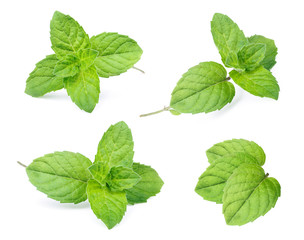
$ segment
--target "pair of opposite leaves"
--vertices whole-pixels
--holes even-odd
[[[254,142],[241,139],[233,139],[216,144],[206,151],[207,157],[210,165],[200,177],[196,187],[195,191],[206,200],[212,201],[223,204],[223,214],[228,225],[243,225],[256,219],[261,216],[265,215],[270,209],[274,207],[280,194],[280,185],[276,179],[268,176],[261,167],[265,162],[265,154],[262,148]]]
[[[92,209],[96,216],[103,221],[108,228],[111,229],[122,220],[128,204],[144,203],[149,198],[160,192],[163,182],[155,170],[149,166],[138,163],[133,163],[133,154],[134,156],[132,134],[126,123],[120,122],[107,129],[98,145],[98,150],[93,164],[89,159],[79,153],[74,153],[65,151],[52,153],[36,159],[28,166],[25,168],[30,181],[38,190],[44,193],[49,197],[62,203],[72,203],[76,204],[84,201],[88,199]]]

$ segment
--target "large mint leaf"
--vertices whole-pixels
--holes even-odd
[[[250,43],[252,44],[245,45],[238,53],[238,57],[240,66],[242,69],[251,70],[255,69],[256,67],[260,65],[261,61],[265,58],[266,46],[265,44],[257,43]]]
[[[58,60],[55,54],[51,55],[45,56],[47,57],[36,64],[36,68],[31,72],[26,82],[26,86],[25,93],[34,97],[38,97],[50,92],[59,90],[63,88],[63,78],[54,75],[53,73],[56,63],[57,65]]]
[[[214,62],[203,62],[189,69],[178,82],[171,95],[171,101],[170,106],[179,112],[184,113],[190,113],[194,114],[204,112],[206,113],[221,109],[227,104],[231,102],[235,94],[235,90],[233,84],[229,83],[226,79],[227,72],[223,66]]]
[[[106,77],[115,76],[125,72],[130,68],[139,60],[141,56],[143,51],[135,41],[127,36],[116,33],[105,32],[96,36],[91,37],[90,41],[93,49],[98,50],[99,54],[95,61],[95,66],[100,77]]]
[[[251,71],[245,71],[239,72],[235,70],[232,70],[229,74],[233,81],[245,90],[252,94],[256,96],[264,97],[268,97],[277,100],[279,96],[279,93],[280,89],[278,84],[275,78],[271,73],[271,72],[261,66]]]
[[[255,164],[244,164],[237,168],[228,180],[224,189],[223,202],[223,212],[227,225],[243,225],[256,219],[261,216],[265,215],[270,209],[274,207],[280,194],[280,185],[275,178],[268,178],[268,174],[265,175],[264,170],[259,166]]]
[[[35,159],[26,169],[27,174],[31,183],[40,191],[46,194],[50,198],[54,199],[63,203],[78,203],[86,200],[87,198],[86,192],[87,182],[91,176],[87,169],[92,164],[89,159],[78,153],[66,152],[57,152]]]
[[[265,68],[269,70],[276,64],[276,60],[275,60],[277,53],[278,50],[275,44],[274,40],[266,38],[266,37],[259,35],[255,35],[248,38],[248,39],[250,43],[258,43],[265,44],[266,46],[265,58],[262,60],[260,64]]]
[[[218,49],[222,59],[222,62],[228,67],[233,67],[230,62],[235,62],[237,53],[242,47],[248,43],[248,41],[243,32],[239,28],[236,23],[235,23],[227,16],[219,13],[215,13],[213,17],[211,24],[211,30],[214,42]],[[227,58],[229,60],[227,63]]]
[[[50,26],[51,30],[50,31],[51,37],[50,37],[52,44],[52,48],[56,54],[58,58],[62,58],[68,54],[76,54],[79,49],[90,48],[90,43],[88,35],[85,33],[84,29],[80,26],[78,22],[68,15],[65,15],[57,11],[53,15]]]
[[[88,181],[87,191],[88,199],[90,203],[92,209],[95,215],[104,222],[109,229],[113,228],[117,224],[121,221],[125,213],[127,204],[126,193],[122,192],[112,192],[106,187],[102,187],[97,181],[93,180]]]
[[[104,134],[100,142],[99,142],[97,154],[96,154],[94,163],[100,162],[107,163],[110,167],[117,166],[122,166],[132,168],[134,151],[133,152],[133,148],[134,144],[131,131],[127,124],[122,121],[110,126],[109,128]]]
[[[92,112],[99,100],[99,95],[100,91],[99,80],[95,67],[93,65],[84,71],[82,69],[79,73],[72,77],[66,78],[64,80],[64,85],[66,89],[68,94],[71,98],[74,103],[81,109],[87,112]]]
[[[110,173],[110,177],[107,182],[108,185],[112,192],[113,191],[123,191],[123,190],[131,188],[140,181],[141,177],[134,171],[130,168],[123,167],[121,166],[117,166],[119,167],[115,167],[111,168]]]
[[[159,193],[164,183],[155,170],[149,166],[142,164],[138,163],[134,163],[133,165],[133,169],[141,178],[139,182],[131,188],[125,190],[127,197],[128,203],[134,205],[132,204],[148,202],[147,201],[147,199]]]
[[[243,153],[235,153],[237,154],[227,155],[222,157],[215,160],[206,170],[199,178],[199,180],[196,186],[195,191],[206,200],[213,201],[217,203],[222,203],[223,191],[225,185],[229,177],[231,176],[235,169],[245,163],[251,163],[258,164],[257,160],[250,155]]]
[[[206,151],[206,153],[209,163],[213,163],[218,159],[224,156],[233,154],[238,153],[245,153],[250,155],[255,158],[260,166],[262,166],[265,162],[266,157],[264,152],[263,150],[259,145],[252,141],[250,141],[243,139],[231,139],[233,140],[228,140],[218,143],[214,145]]]
[[[65,77],[70,77],[76,75],[78,72],[79,74],[79,67],[80,63],[79,58],[74,55],[69,55],[71,54],[67,55],[62,59],[63,60],[58,61],[54,69],[54,73],[56,76]]]

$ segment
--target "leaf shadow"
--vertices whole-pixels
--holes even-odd
[[[44,199],[46,200],[40,201],[41,205],[44,205],[50,208],[56,208],[56,209],[60,208],[67,209],[83,209],[90,208],[90,205],[88,201],[82,202],[77,204],[69,203],[61,203],[57,201],[50,199]]]

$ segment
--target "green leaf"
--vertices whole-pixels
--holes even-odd
[[[280,194],[280,185],[275,178],[268,178],[268,174],[265,175],[264,170],[259,166],[255,164],[244,164],[237,168],[228,180],[224,189],[223,202],[223,212],[227,225],[243,225],[256,219],[261,216],[265,215],[270,209],[274,207]]]
[[[45,56],[47,57],[36,64],[36,68],[31,72],[26,82],[26,86],[25,93],[34,97],[37,97],[45,95],[45,94],[50,92],[59,90],[63,88],[63,78],[56,76],[53,74],[54,68],[56,64],[58,61],[55,54],[51,55]]]
[[[92,112],[99,100],[100,87],[99,86],[99,78],[97,74],[94,65],[83,71],[82,69],[79,73],[72,77],[66,78],[64,80],[64,85],[66,89],[68,94],[71,98],[74,103],[81,109],[87,112]]]
[[[211,30],[214,42],[218,49],[221,56],[222,60],[226,67],[234,67],[226,63],[228,58],[232,59],[236,59],[236,54],[242,47],[248,43],[248,41],[243,32],[239,29],[238,25],[231,20],[228,16],[219,13],[215,13],[213,17],[211,24]]]
[[[238,153],[245,153],[250,155],[256,159],[259,165],[264,165],[266,157],[264,152],[263,150],[259,145],[252,141],[250,141],[243,139],[231,139],[233,140],[228,140],[218,143],[214,145],[206,151],[206,153],[209,163],[213,163],[218,159],[224,156],[233,154]]]
[[[54,199],[63,203],[79,203],[87,199],[86,191],[87,183],[91,176],[87,168],[92,164],[90,160],[79,153],[74,153],[65,151],[63,152],[57,152],[35,159],[26,169],[29,180],[38,190],[46,194],[50,198]]]
[[[116,33],[105,32],[96,36],[91,37],[90,41],[93,49],[98,50],[99,54],[94,63],[97,70],[99,76],[102,77],[107,78],[111,76],[115,76],[125,72],[135,64],[139,60],[141,56],[143,51],[135,41],[127,36]]]
[[[218,203],[222,203],[223,191],[225,185],[229,177],[231,176],[235,169],[245,163],[251,163],[258,164],[257,160],[250,155],[245,153],[234,153],[236,154],[226,155],[217,159],[212,163],[200,177],[195,189],[196,192],[206,200],[211,201]]]
[[[248,70],[252,70],[256,68],[261,62],[265,57],[266,47],[266,45],[265,44],[257,43],[254,43],[246,45],[238,52],[238,57],[240,65],[240,67],[245,69]]]
[[[233,84],[229,83],[226,79],[227,72],[223,66],[214,62],[203,62],[189,69],[178,82],[171,95],[171,101],[170,106],[180,113],[190,113],[194,114],[204,112],[206,113],[221,109],[227,104],[231,102],[235,94],[235,90]]]
[[[92,49],[82,49],[78,51],[78,54],[77,54],[80,60],[80,65],[82,70],[85,70],[89,68],[94,62],[99,52]]]
[[[170,110],[169,110],[171,114],[177,116],[181,114],[181,113],[173,109],[172,109]]]
[[[98,163],[91,165],[88,169],[91,174],[95,180],[101,184],[103,186],[105,186],[106,182],[106,179],[110,171],[110,169],[108,165],[101,162],[98,162]]]
[[[122,121],[110,126],[109,128],[104,134],[100,142],[99,142],[97,154],[96,154],[94,164],[100,161],[107,164],[111,167],[118,166],[122,166],[132,168],[134,151],[133,152],[133,148],[134,144],[131,131],[127,124]]]
[[[239,72],[235,70],[232,70],[229,74],[236,84],[237,84],[245,90],[252,94],[256,96],[264,97],[268,97],[277,100],[278,98],[280,89],[278,84],[275,78],[271,73],[271,72],[261,66],[251,71],[247,71]]]
[[[130,168],[123,167],[121,166],[117,166],[119,167],[115,167],[111,168],[110,173],[110,178],[107,182],[109,187],[111,190],[112,191],[122,191],[126,189],[132,188],[134,185],[140,181],[141,177],[135,172]]]
[[[88,199],[90,203],[91,208],[96,216],[104,222],[109,229],[113,228],[117,224],[121,221],[125,213],[127,204],[126,193],[122,192],[112,192],[106,187],[102,187],[97,181],[93,180],[88,181],[87,191]]]
[[[62,60],[58,61],[54,69],[54,73],[56,76],[65,77],[70,77],[75,75],[80,72],[79,67],[80,63],[78,58],[74,55],[69,55],[66,55]]]
[[[139,182],[131,188],[125,190],[127,197],[128,203],[134,205],[132,204],[148,202],[147,201],[147,199],[159,193],[164,183],[155,170],[149,166],[142,164],[138,163],[134,163],[133,165],[133,169],[141,178]]]
[[[52,48],[56,54],[59,59],[63,58],[69,54],[76,54],[78,50],[88,48],[92,45],[90,44],[89,37],[85,32],[83,28],[73,18],[68,15],[65,15],[57,11],[53,15],[50,26],[51,30],[50,31],[51,37],[50,37],[52,44]]]
[[[276,60],[275,59],[277,54],[277,50],[278,50],[275,44],[274,40],[266,38],[266,37],[259,35],[255,35],[248,38],[248,39],[250,43],[258,43],[265,44],[266,46],[265,58],[262,60],[260,64],[265,68],[269,70],[276,64]]]

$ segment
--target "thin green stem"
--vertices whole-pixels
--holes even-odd
[[[144,74],[146,73],[142,70],[134,66],[132,68],[141,72]]]
[[[26,168],[27,166],[24,164],[18,161],[17,162],[20,166],[21,164],[21,166]]]
[[[171,110],[171,107],[164,107],[163,109],[153,112],[145,114],[140,115],[140,117],[144,117],[154,115],[162,112]]]

